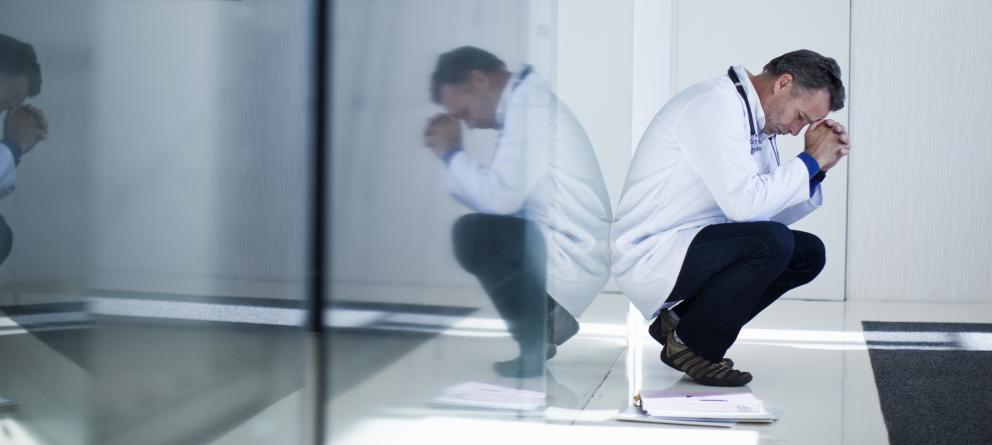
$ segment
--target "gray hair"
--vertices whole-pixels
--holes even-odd
[[[4,34],[0,34],[0,71],[8,74],[17,75],[25,75],[28,79],[28,96],[33,97],[39,94],[42,82],[41,71],[33,46],[8,35]]]
[[[830,96],[830,111],[836,111],[843,108],[845,99],[845,89],[841,79],[841,70],[835,59],[823,56],[811,50],[801,49],[784,54],[771,60],[764,66],[763,70],[776,77],[786,73],[792,75],[794,83],[803,89],[812,91],[826,88]]]
[[[480,48],[469,46],[463,46],[440,55],[437,61],[435,70],[431,78],[431,98],[434,103],[440,104],[440,91],[442,86],[462,83],[469,78],[471,71],[478,70],[486,72],[499,72],[507,70],[505,63],[493,54]]]

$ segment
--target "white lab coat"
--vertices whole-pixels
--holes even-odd
[[[551,92],[548,83],[532,72],[521,80],[519,72],[513,76],[502,94],[497,113],[497,120],[502,126],[492,161],[488,165],[461,151],[450,158],[448,166],[449,187],[453,196],[476,212],[515,216],[533,221],[540,227],[546,245],[547,259],[547,293],[576,318],[590,305],[608,279],[610,271],[609,225],[612,218],[609,197],[590,141],[574,114]]]
[[[611,232],[614,276],[619,287],[647,320],[653,318],[662,307],[674,287],[692,239],[705,226],[717,223],[773,220],[788,224],[800,219],[822,204],[822,192],[817,185],[814,195],[810,197],[808,169],[800,158],[783,159],[780,167],[769,137],[760,132],[761,150],[751,155],[749,125],[744,102],[727,75],[692,85],[672,98],[658,113],[649,125],[635,152]],[[757,95],[744,68],[736,65],[735,69],[741,78],[759,130],[764,127],[764,114]]]
[[[16,169],[15,160],[9,148],[4,144],[0,142],[0,200],[14,191],[16,180]]]

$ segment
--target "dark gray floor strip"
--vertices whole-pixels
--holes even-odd
[[[987,377],[992,369],[992,351],[987,343],[992,336],[992,324],[946,323],[907,323],[864,321],[863,325],[882,410],[892,445],[917,444],[992,444],[992,422],[988,419],[992,409],[992,388]]]

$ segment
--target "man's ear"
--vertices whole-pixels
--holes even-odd
[[[791,74],[787,73],[783,73],[776,79],[773,85],[773,93],[777,94],[781,91],[790,91],[794,85],[793,84],[793,78]]]
[[[487,88],[489,83],[489,78],[485,72],[481,70],[472,70],[469,76],[469,80],[475,89],[479,90],[483,90]]]

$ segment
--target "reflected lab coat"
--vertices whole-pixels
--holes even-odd
[[[612,228],[613,273],[620,288],[646,319],[651,319],[664,307],[671,307],[675,302],[665,303],[673,289],[692,239],[705,226],[727,222],[776,221],[789,225],[822,205],[822,191],[818,185],[810,198],[808,169],[800,158],[783,159],[780,166],[769,136],[760,133],[765,121],[757,94],[745,70],[740,66],[735,66],[751,105],[760,136],[761,150],[751,154],[749,126],[744,102],[727,75],[693,85],[672,98],[657,114],[648,127],[635,152]]]
[[[584,130],[572,112],[555,97],[546,81],[533,72],[522,78],[519,71],[511,79],[501,96],[496,118],[502,126],[492,161],[487,166],[461,150],[448,161],[449,188],[453,196],[476,212],[520,217],[537,223],[545,240],[547,257],[547,293],[576,318],[586,309],[606,283],[610,272],[609,224],[612,219],[609,197],[591,144]]]
[[[9,147],[0,142],[0,200],[14,191],[16,180],[16,167],[14,158]]]

